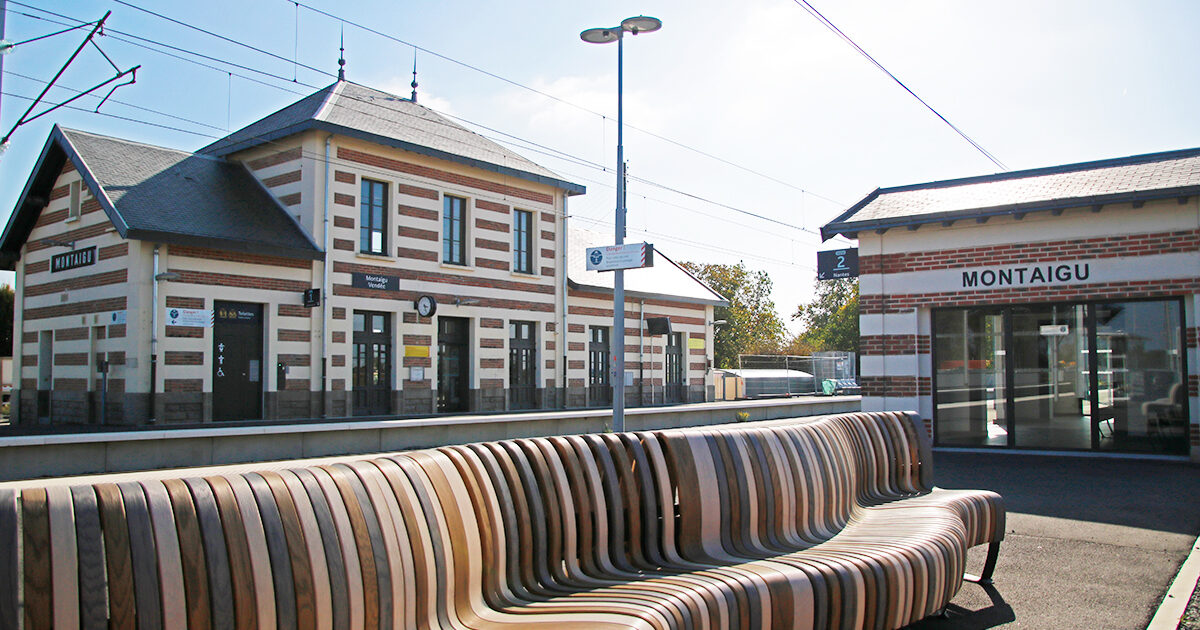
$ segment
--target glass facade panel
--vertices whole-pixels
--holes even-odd
[[[1099,446],[1104,449],[1179,454],[1187,454],[1187,386],[1184,378],[1180,304],[1176,301],[1157,302],[1113,302],[1096,304],[1098,387],[1096,422],[1101,438]]]
[[[934,323],[936,334],[934,353],[936,389],[937,437],[940,444],[964,446],[995,446],[1007,444],[1008,432],[1006,358],[1004,347],[1004,315],[999,309],[955,309],[935,312]]]
[[[1188,406],[1181,304],[1179,300],[1144,300],[1138,301],[939,309],[933,312],[935,439],[942,446],[1004,446],[1035,449],[1084,450],[1090,449],[1186,455]]]

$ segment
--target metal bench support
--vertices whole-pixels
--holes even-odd
[[[964,574],[964,580],[984,585],[988,585],[992,584],[992,578],[996,565],[1001,541],[996,541],[989,544],[988,552],[983,569],[980,575]]]

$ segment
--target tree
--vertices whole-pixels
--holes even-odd
[[[730,307],[716,307],[714,313],[716,321],[725,320],[725,324],[717,326],[714,336],[714,357],[717,368],[737,368],[739,354],[764,354],[777,352],[784,338],[784,324],[775,311],[775,304],[770,298],[773,284],[766,271],[750,271],[741,261],[736,265],[708,264],[684,262],[683,266],[730,302]]]
[[[859,346],[859,295],[857,279],[847,279],[818,281],[816,297],[812,303],[798,307],[792,318],[801,319],[805,329],[799,336],[799,340],[813,352],[817,351],[834,350],[858,352]]]

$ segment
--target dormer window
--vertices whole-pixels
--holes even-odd
[[[69,204],[67,221],[71,221],[79,219],[81,215],[81,209],[83,188],[81,180],[76,180],[70,183]]]

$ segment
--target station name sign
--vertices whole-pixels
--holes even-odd
[[[1090,279],[1090,263],[1073,263],[1071,264],[1037,265],[968,271],[961,272],[962,288],[1010,286],[1026,286],[1057,283],[1081,282]]]
[[[354,272],[352,275],[351,286],[355,288],[360,288],[387,291],[400,291],[399,278],[395,276]]]
[[[52,256],[50,266],[51,273],[68,270],[95,264],[97,248],[94,246],[86,248]]]

